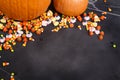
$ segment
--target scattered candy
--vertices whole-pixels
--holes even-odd
[[[9,66],[10,63],[8,62],[3,62],[2,65],[4,67]]]
[[[99,30],[95,30],[95,34],[99,35],[100,33],[100,31]]]
[[[14,76],[12,76],[11,75],[10,80],[15,80]]]
[[[101,26],[97,26],[96,28],[97,30],[101,30]]]
[[[104,12],[101,13],[104,15],[106,15],[108,13],[104,11]]]
[[[74,24],[72,23],[70,23],[70,28],[73,28],[74,26]]]
[[[108,0],[104,0],[105,4],[107,1]]]
[[[94,17],[94,21],[96,22],[100,22],[100,18],[96,15]]]
[[[100,18],[101,20],[105,20],[106,18],[103,14]]]
[[[96,31],[95,27],[89,27],[88,31],[89,30],[91,32],[95,32]]]
[[[113,48],[116,48],[118,46],[115,44],[113,44]]]
[[[99,40],[103,40],[104,36],[103,38],[103,35],[99,35],[98,38]]]
[[[82,30],[82,29],[81,25],[78,25],[78,29],[81,30]]]
[[[58,26],[60,24],[58,23],[60,22],[57,21],[53,22],[54,27],[55,26]]]
[[[101,30],[100,35],[103,35],[104,37],[104,31],[102,31]]]
[[[16,74],[12,72],[11,75],[12,76],[14,76]]]
[[[82,25],[85,26],[87,25],[87,22],[82,22]]]
[[[108,11],[111,12],[113,10],[110,8],[108,8]]]
[[[2,23],[6,23],[6,19],[2,18],[4,19],[0,19],[1,24]]]
[[[113,44],[113,48],[116,48],[117,47],[116,44]]]
[[[82,15],[80,16],[75,17],[73,16],[68,16],[62,15],[62,17],[57,13],[56,12],[54,13],[50,10],[47,11],[49,12],[44,13],[37,19],[36,19],[29,21],[25,21],[21,22],[12,20],[4,16],[0,20],[0,30],[8,34],[4,35],[1,34],[0,39],[0,50],[11,50],[9,51],[14,52],[13,46],[17,45],[16,44],[16,42],[23,42],[22,46],[25,47],[27,46],[28,41],[35,41],[35,39],[33,37],[33,33],[36,33],[38,35],[42,35],[40,34],[44,32],[44,27],[50,25],[48,24],[52,24],[56,27],[50,31],[55,32],[57,32],[63,28],[72,28],[76,27],[81,30],[82,30],[81,26],[85,26],[86,30],[87,30],[89,35],[91,36],[95,34],[94,33],[97,35],[100,35],[99,38],[101,40],[103,39],[104,33],[105,32],[101,31],[102,27],[97,23],[101,21],[101,20],[105,20],[106,18],[104,14],[106,14],[105,12],[100,16],[94,13],[95,12],[83,13],[83,17]],[[83,24],[82,25],[78,24],[80,25],[75,26],[75,23],[78,21]],[[3,25],[4,22],[7,25]]]
[[[117,48],[117,46],[115,42],[112,42],[112,46],[113,48]]]
[[[93,27],[97,27],[98,23],[96,22],[94,22],[90,25]]]
[[[75,23],[76,22],[76,18],[74,17],[71,19],[70,20],[71,23]]]
[[[90,18],[89,16],[85,16],[87,17],[83,17],[85,18],[83,19],[87,21],[91,19]]]
[[[93,36],[94,34],[94,32],[90,31],[89,32],[89,36]]]
[[[81,16],[77,16],[78,21],[82,22],[80,21],[82,21],[82,17]]]
[[[0,80],[4,80],[2,77]]]

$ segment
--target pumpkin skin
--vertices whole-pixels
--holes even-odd
[[[87,8],[88,4],[88,0],[53,0],[53,3],[56,10],[57,11],[65,15],[70,16],[77,16],[83,13]]]
[[[44,13],[47,9],[51,2],[51,0],[0,0],[0,9],[7,17],[17,20],[30,20],[35,18],[39,16]]]

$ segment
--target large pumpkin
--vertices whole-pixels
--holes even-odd
[[[83,13],[87,8],[88,4],[88,0],[53,0],[54,6],[57,11],[65,15],[70,16],[77,16]]]
[[[51,0],[0,0],[0,9],[4,14],[10,18],[17,20],[30,20],[39,16],[46,11],[51,2]]]

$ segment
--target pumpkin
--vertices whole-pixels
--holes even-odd
[[[77,16],[83,13],[87,8],[88,4],[88,0],[53,0],[53,3],[56,10],[57,11],[65,15],[70,16]]]
[[[39,16],[44,13],[47,9],[51,2],[51,0],[0,0],[0,9],[7,17],[17,20],[30,20],[35,18]]]

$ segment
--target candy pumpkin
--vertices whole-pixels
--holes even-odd
[[[30,20],[35,18],[39,16],[44,13],[47,9],[51,2],[51,0],[0,0],[0,9],[4,14],[10,18],[17,20]]]
[[[53,0],[54,6],[56,10],[57,11],[65,15],[70,16],[77,16],[83,13],[87,8],[88,4],[88,0]]]

